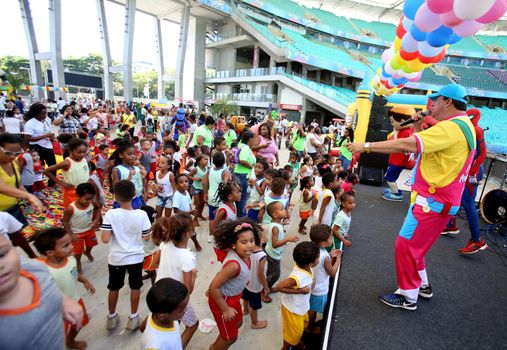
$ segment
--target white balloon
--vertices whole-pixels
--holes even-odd
[[[493,5],[496,0],[455,0],[453,6],[454,14],[459,18],[463,20],[474,19],[478,18],[486,14]]]

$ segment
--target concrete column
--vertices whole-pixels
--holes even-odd
[[[260,49],[258,45],[256,45],[254,46],[253,55],[253,68],[255,69],[259,67],[259,59]]]
[[[180,31],[177,57],[176,68],[175,91],[175,99],[183,98],[183,82],[184,68],[186,47],[189,27],[190,13],[190,8],[188,5],[184,5],[182,9],[180,25]]]
[[[302,69],[302,76],[306,79],[307,79],[308,71],[307,69],[303,64]]]
[[[111,57],[111,53],[109,44],[109,40],[105,8],[105,0],[96,0],[100,36],[101,36],[102,51],[104,72],[103,74],[104,98],[107,99],[112,100],[114,96],[113,85],[113,77],[110,69],[112,65]]]
[[[61,21],[62,16],[61,7],[61,0],[49,0],[49,19],[50,33],[49,31],[50,39],[50,56],[52,72],[53,86],[57,87],[61,87],[65,86],[62,53],[62,39],[61,34],[62,30]],[[65,98],[65,91],[54,91],[55,99],[60,97]]]
[[[330,73],[332,74],[331,79],[331,85],[334,86],[335,86],[336,78],[336,74],[334,73]]]
[[[321,70],[317,70],[316,73],[316,81],[320,83],[321,81]]]
[[[290,61],[286,63],[288,64],[287,65],[286,72],[290,74],[292,73],[292,62]]]
[[[204,83],[206,71],[205,69],[206,43],[205,37],[207,21],[206,18],[200,17],[195,17],[195,45],[194,76],[194,101],[198,101],[201,109],[204,105],[205,84]]]
[[[19,0],[19,2],[25,33],[25,37],[27,42],[30,66],[30,76],[31,80],[30,83],[40,86],[44,85],[43,77],[42,72],[40,61],[36,59],[36,55],[38,52],[38,48],[30,7],[29,0]],[[42,97],[42,92],[38,89],[34,89],[33,94],[35,100],[40,100]]]
[[[276,62],[272,56],[270,56],[270,60],[269,65],[270,68],[274,68],[276,66]]]
[[[307,103],[306,98],[303,97],[302,102],[302,108],[300,112],[300,118],[299,122],[301,123],[305,123],[306,113],[307,107]]]
[[[125,22],[124,37],[123,60],[122,64],[123,80],[123,85],[124,97],[126,101],[130,101],[132,98],[132,60],[133,52],[134,30],[135,24],[136,4],[136,0],[126,0],[125,9]]]
[[[165,98],[165,84],[163,79],[164,73],[164,59],[162,39],[161,24],[161,19],[157,18],[154,18],[155,26],[155,37],[157,54],[158,72],[158,99],[161,99]]]

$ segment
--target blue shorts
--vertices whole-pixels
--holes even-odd
[[[193,195],[203,194],[201,193],[203,193],[203,189],[198,189],[193,186],[191,186],[191,191]]]
[[[242,299],[246,301],[248,301],[250,307],[254,310],[258,310],[262,308],[261,294],[263,294],[260,292],[256,293],[249,290],[245,288],[243,291],[242,295]]]
[[[388,182],[396,182],[396,181],[401,173],[405,168],[401,166],[398,166],[391,164],[390,163],[385,174],[384,179]]]
[[[157,195],[157,200],[156,205],[157,207],[168,208],[172,208],[173,200],[173,196],[164,197]]]
[[[138,196],[140,197],[134,197],[132,200],[132,206],[135,211],[135,209],[139,209],[143,206],[146,205],[142,196]],[[113,204],[113,209],[119,208],[120,206],[120,204],[118,202],[114,201]]]
[[[327,294],[323,295],[313,295],[313,293],[310,297],[310,310],[323,314],[327,303],[328,296]]]
[[[218,207],[213,206],[208,204],[209,212],[209,220],[211,221],[215,219],[215,215],[218,208]]]
[[[260,209],[249,209],[247,215],[247,217],[251,219],[252,221],[256,222],[258,221],[258,217],[260,212]]]

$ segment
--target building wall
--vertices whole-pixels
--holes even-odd
[[[236,68],[236,52],[235,48],[222,48],[224,49],[220,49],[218,55],[217,70],[235,70]]]
[[[303,96],[290,89],[287,87],[282,87],[280,92],[280,89],[279,92],[279,103],[281,104],[285,104],[302,105],[303,103]]]

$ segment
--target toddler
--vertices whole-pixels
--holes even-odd
[[[351,213],[355,207],[355,199],[354,195],[350,192],[344,192],[341,196],[342,209],[337,215],[336,219],[334,220],[332,228],[334,237],[333,246],[332,244],[333,249],[342,249],[343,245],[350,248],[351,244],[348,232],[350,227],[351,217]]]

